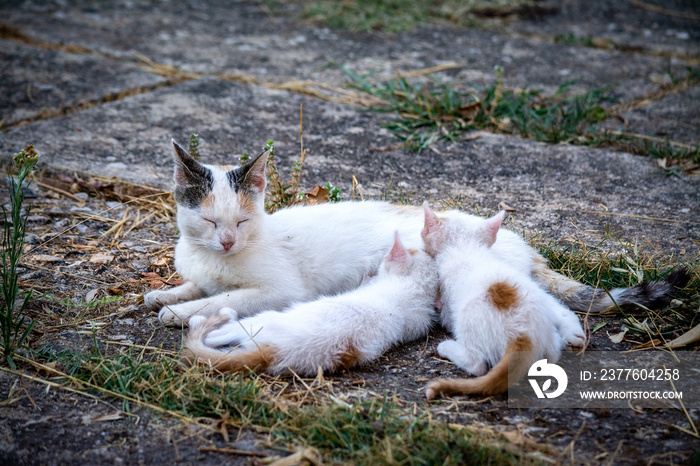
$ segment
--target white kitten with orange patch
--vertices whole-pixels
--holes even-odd
[[[437,353],[478,378],[472,379],[439,379],[430,383],[426,391],[427,398],[432,399],[440,395],[480,393],[493,394],[506,391],[509,384],[508,353],[511,359],[510,383],[521,378],[535,361],[545,358],[552,363],[558,360],[562,346],[582,347],[585,343],[585,335],[577,316],[538,286],[530,276],[513,267],[493,253],[491,248],[496,241],[505,212],[488,219],[447,212],[447,217],[438,217],[425,203],[425,222],[422,234],[426,251],[436,259],[441,285],[442,321],[456,339],[440,342]]]
[[[435,317],[434,305],[439,284],[435,261],[423,251],[405,249],[396,233],[392,249],[385,257],[377,275],[355,290],[332,297],[324,297],[312,302],[296,304],[284,312],[268,311],[237,321],[236,313],[228,308],[222,309],[218,316],[208,317],[194,316],[189,319],[190,330],[184,344],[201,363],[210,365],[221,372],[235,372],[250,369],[276,374],[294,372],[301,375],[315,375],[319,368],[331,372],[343,367],[347,368],[373,360],[393,345],[426,335]],[[229,351],[214,348],[235,346]]]

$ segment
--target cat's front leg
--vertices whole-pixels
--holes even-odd
[[[487,366],[483,358],[475,357],[475,355],[468,353],[464,345],[454,340],[445,340],[438,345],[437,350],[440,356],[449,360],[462,369],[476,376],[484,375],[487,371]]]
[[[167,290],[155,290],[150,292],[144,296],[144,302],[145,306],[151,309],[157,309],[167,305],[172,305],[181,302],[193,300],[201,297],[205,294],[192,282],[186,282],[181,285]]]
[[[306,296],[292,290],[250,288],[248,289],[239,289],[205,298],[173,305],[166,305],[160,310],[159,317],[160,321],[166,325],[174,325],[179,326],[187,323],[190,317],[197,315],[206,317],[218,314],[219,310],[226,307],[236,310],[240,318],[252,315],[263,310],[282,310],[293,302],[306,300]]]

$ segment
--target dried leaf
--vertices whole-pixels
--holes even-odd
[[[91,422],[112,421],[119,420],[123,418],[122,414],[120,412],[116,412],[111,414],[105,415],[90,419]]]
[[[114,259],[114,255],[106,253],[99,252],[94,254],[90,257],[89,262],[96,264],[106,264],[110,262]]]
[[[687,332],[668,343],[666,347],[672,348],[676,348],[684,346],[700,341],[700,324],[691,329]]]
[[[317,204],[324,203],[328,202],[329,198],[329,192],[324,188],[318,185],[309,191],[306,194],[308,202],[311,205]]]
[[[159,258],[154,262],[151,264],[154,266],[167,266],[170,262],[170,260],[171,258],[167,256],[163,256]]]
[[[481,102],[477,101],[472,103],[460,106],[457,110],[460,116],[464,119],[471,123],[478,113],[481,106]]]
[[[511,207],[504,202],[500,202],[499,204],[499,208],[508,212],[516,212],[516,209],[512,207]]]
[[[140,274],[144,280],[149,282],[151,289],[160,289],[166,286],[165,279],[155,272],[144,272]]]
[[[98,289],[94,289],[88,292],[85,296],[85,301],[88,303],[94,301],[100,291],[99,287]]]
[[[63,259],[61,258],[50,255],[44,254],[38,254],[33,256],[32,257],[33,260],[39,262],[63,262]]]
[[[623,325],[622,327],[622,331],[616,334],[611,335],[608,331],[608,336],[609,338],[612,342],[617,344],[621,342],[624,338],[629,328]]]

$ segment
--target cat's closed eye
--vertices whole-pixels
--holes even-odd
[[[243,219],[238,221],[237,226],[238,227],[243,223],[248,221],[250,219]]]
[[[204,220],[212,224],[213,224],[214,228],[217,228],[217,223],[214,221],[207,218],[202,217],[204,218],[202,219]]]

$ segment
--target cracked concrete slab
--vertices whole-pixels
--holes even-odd
[[[646,50],[667,56],[672,55],[685,56],[696,59],[700,58],[700,30],[697,23],[700,16],[700,4],[692,0],[599,0],[594,2],[586,0],[570,0],[552,3],[556,8],[549,9],[547,14],[532,18],[523,18],[509,26],[513,30],[536,35],[544,34],[563,41],[575,42],[590,39],[594,45],[605,48],[615,46],[629,50]]]
[[[601,230],[608,224],[625,238],[673,252],[695,253],[700,235],[700,178],[665,177],[653,159],[619,152],[534,142],[482,132],[477,140],[435,146],[435,151],[412,152],[408,149],[376,150],[396,140],[380,127],[385,115],[353,110],[341,105],[254,86],[206,78],[92,108],[74,115],[10,129],[0,143],[3,153],[15,151],[27,141],[35,141],[44,156],[45,162],[122,178],[139,183],[170,187],[172,170],[170,137],[184,142],[192,131],[201,135],[200,151],[208,163],[232,163],[244,151],[255,152],[269,138],[275,139],[280,168],[287,170],[299,155],[299,107],[304,104],[304,144],[308,152],[304,182],[308,188],[330,181],[342,187],[347,197],[351,192],[353,175],[360,183],[365,196],[403,196],[419,203],[421,199],[441,200],[461,198],[467,210],[494,211],[501,201],[517,209],[515,227],[540,232],[555,240],[579,234],[579,230]],[[645,220],[634,216],[659,218],[667,220]]]
[[[618,123],[613,127],[618,130],[634,133],[651,135],[660,139],[661,144],[666,140],[683,143],[695,148],[700,142],[700,86],[696,86],[678,92],[656,101],[650,102],[640,108],[620,114],[624,119],[624,123],[617,121],[610,120],[610,123]]]
[[[4,126],[12,125],[24,120],[28,121],[62,114],[69,108],[116,98],[126,91],[153,87],[166,81],[166,78],[141,71],[133,64],[119,63],[102,57],[51,50],[40,49],[16,42],[0,39],[0,91],[4,97],[0,100],[0,119]]]
[[[55,2],[27,3],[21,8],[6,8],[6,20],[31,37],[51,43],[73,43],[110,55],[134,60],[134,50],[157,62],[177,66],[188,72],[207,74],[230,73],[246,73],[272,79],[288,78],[316,80],[340,86],[347,80],[341,71],[328,67],[329,63],[337,63],[359,72],[382,76],[454,62],[465,62],[463,74],[446,73],[447,77],[466,78],[469,83],[484,84],[493,82],[495,65],[503,66],[505,83],[510,86],[540,88],[553,91],[562,83],[573,80],[580,91],[661,73],[667,68],[681,73],[684,64],[670,64],[662,58],[554,43],[538,38],[524,38],[505,33],[466,29],[447,26],[428,26],[407,34],[357,34],[315,27],[297,22],[285,11],[271,16],[253,2],[239,2],[232,6],[198,5],[189,10],[182,4],[152,5],[148,2],[119,2],[97,3],[84,0],[66,6]],[[624,86],[626,93],[632,94],[636,87]]]

